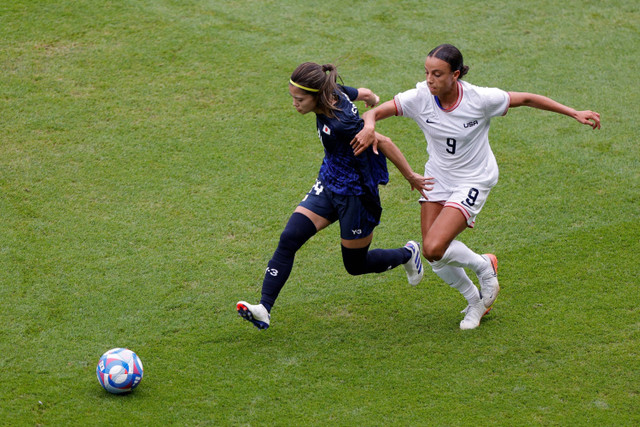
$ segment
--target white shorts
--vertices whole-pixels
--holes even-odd
[[[446,207],[452,207],[458,209],[465,217],[469,228],[474,228],[476,216],[480,213],[492,188],[486,188],[471,184],[463,184],[455,186],[446,186],[436,179],[433,190],[427,192],[428,198],[421,197],[418,202],[435,202],[443,204]]]

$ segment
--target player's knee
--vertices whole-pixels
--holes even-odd
[[[280,236],[278,247],[283,250],[288,251],[295,253],[303,244],[303,238],[302,240],[300,234],[297,229],[290,227],[286,227],[283,231]]]
[[[287,258],[293,257],[297,251],[301,247],[301,243],[296,239],[295,233],[292,233],[286,229],[281,234],[279,242],[276,251],[276,253]]]
[[[365,274],[367,273],[367,249],[349,249],[342,246],[343,263],[346,270],[349,274],[355,276]]]
[[[359,260],[355,258],[351,258],[343,257],[343,263],[346,270],[349,274],[354,276],[361,275],[366,273],[366,260]]]
[[[424,242],[422,248],[422,255],[430,262],[434,262],[442,259],[447,248],[443,245],[442,245],[437,242]]]
[[[278,252],[285,256],[290,257],[294,256],[296,252],[300,249],[305,242],[317,232],[311,220],[302,214],[294,213],[285,227],[281,234],[277,249]]]
[[[350,275],[354,276],[361,275],[366,273],[364,266],[356,264],[344,262],[344,265],[346,270]]]

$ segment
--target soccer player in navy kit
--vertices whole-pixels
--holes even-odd
[[[497,258],[492,254],[477,254],[455,238],[468,227],[473,227],[476,218],[498,178],[498,166],[489,144],[488,133],[491,118],[506,114],[509,108],[527,106],[567,115],[595,129],[600,127],[600,115],[592,111],[577,111],[544,96],[528,93],[508,92],[495,88],[477,87],[461,80],[470,67],[464,65],[462,55],[455,46],[445,44],[437,47],[428,54],[425,63],[426,81],[417,84],[416,88],[398,94],[394,98],[363,114],[365,126],[352,142],[356,155],[376,145],[375,122],[395,115],[413,118],[423,132],[427,141],[428,160],[425,166],[425,177],[435,178],[434,188],[421,198],[422,251],[435,273],[452,287],[458,289],[468,302],[460,329],[473,329],[479,326],[481,318],[491,309],[500,289],[497,277]],[[467,275],[464,268],[474,271],[480,284],[480,292]]]
[[[242,301],[237,302],[238,314],[260,329],[269,328],[271,309],[280,291],[289,277],[297,250],[312,236],[336,221],[340,222],[340,229],[343,263],[348,273],[354,275],[383,272],[404,264],[409,283],[416,286],[422,278],[423,272],[419,244],[411,240],[402,248],[369,250],[375,228],[379,223],[381,212],[378,185],[388,183],[386,157],[390,159],[408,181],[412,188],[423,193],[431,188],[431,181],[413,171],[400,151],[390,139],[377,133],[373,133],[381,153],[374,153],[373,148],[364,150],[356,157],[350,144],[355,135],[363,128],[363,122],[353,101],[365,101],[366,106],[373,106],[379,102],[379,97],[366,87],[358,89],[337,84],[337,71],[334,65],[323,65],[309,62],[299,65],[290,77],[289,90],[295,109],[302,114],[315,112],[317,129],[325,154],[316,182],[291,216],[281,235],[277,248],[268,264],[263,281],[260,303],[255,305]]]

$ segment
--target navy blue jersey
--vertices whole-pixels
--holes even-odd
[[[358,97],[358,90],[352,87],[344,86],[339,86],[337,105],[338,111],[334,110],[335,117],[331,118],[323,114],[316,114],[318,133],[324,147],[325,155],[319,173],[320,179],[326,187],[337,194],[346,195],[378,194],[378,185],[387,183],[389,178],[385,156],[381,153],[376,156],[371,146],[357,158],[354,154],[350,142],[363,127],[364,121],[360,118],[357,107],[351,102]]]

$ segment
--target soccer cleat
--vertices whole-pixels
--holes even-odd
[[[464,319],[460,323],[460,329],[467,330],[474,329],[478,327],[483,316],[487,314],[492,308],[486,308],[482,300],[477,303],[468,305],[461,313],[466,313]]]
[[[478,275],[478,279],[480,283],[482,299],[485,307],[490,308],[497,298],[500,288],[497,277],[498,263],[496,256],[492,254],[485,254],[481,256],[488,261],[490,265],[488,269],[481,275]]]
[[[263,330],[268,328],[270,324],[270,315],[266,308],[262,304],[254,305],[249,304],[244,301],[239,301],[237,304],[237,310],[239,315],[252,323],[259,329]]]
[[[419,284],[423,277],[424,272],[423,265],[421,259],[421,253],[420,246],[417,242],[413,241],[409,241],[404,247],[412,253],[409,261],[403,264],[406,271],[409,284],[415,286]]]

